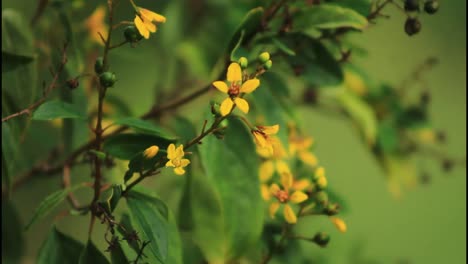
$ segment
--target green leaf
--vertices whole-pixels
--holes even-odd
[[[80,257],[84,245],[70,237],[64,234],[57,230],[55,226],[54,226],[51,231],[47,238],[44,242],[39,251],[36,264],[76,264]]]
[[[109,263],[109,262],[103,254],[96,247],[92,242],[93,241],[89,240],[88,241],[83,251],[80,256],[79,260],[79,264],[87,264],[91,263],[96,264],[102,264]]]
[[[2,126],[2,165],[3,163],[2,170],[2,182],[5,182],[8,191],[11,184],[11,178],[14,172],[15,166],[17,162],[18,150],[18,146],[16,143],[17,141],[12,134],[9,124],[3,121]]]
[[[115,124],[128,126],[134,129],[138,132],[146,133],[154,135],[165,138],[171,140],[175,140],[175,138],[170,135],[169,132],[166,131],[162,128],[150,122],[142,120],[138,118],[133,118],[129,117],[127,118],[121,118],[114,121]]]
[[[337,98],[339,102],[343,108],[351,117],[356,123],[367,144],[371,146],[375,144],[377,135],[377,119],[374,112],[370,106],[361,98],[357,96],[351,92],[347,90],[343,90],[343,92],[339,94]]]
[[[200,156],[209,186],[202,193],[198,191],[196,193],[201,195],[206,202],[205,206],[209,206],[215,213],[221,209],[222,215],[211,215],[215,220],[209,220],[209,215],[202,215],[199,211],[201,204],[194,208],[195,233],[210,235],[210,239],[216,234],[212,242],[206,237],[198,237],[196,241],[206,240],[199,244],[201,249],[210,262],[228,261],[240,256],[254,244],[260,237],[263,221],[263,203],[260,197],[260,186],[258,176],[258,159],[250,132],[239,119],[230,119],[224,140],[220,140],[213,136],[208,136],[199,147]],[[196,230],[201,224],[213,230]],[[200,186],[194,184],[194,189]],[[203,222],[199,220],[208,220],[208,222]],[[222,222],[222,229],[218,228]],[[208,202],[209,198],[214,201]],[[212,195],[204,197],[211,193]]]
[[[83,187],[83,185],[78,185],[73,187],[57,191],[49,195],[40,203],[38,207],[35,211],[29,223],[26,225],[25,230],[28,230],[32,224],[41,219],[49,213],[55,208],[65,199],[69,192],[71,192],[81,187]]]
[[[168,218],[166,205],[160,199],[133,190],[128,193],[127,199],[127,203],[130,210],[133,221],[141,235],[143,240],[151,242],[147,247],[156,260],[166,263],[168,256],[168,225],[167,218]],[[161,210],[165,207],[165,211]]]
[[[27,64],[33,61],[34,57],[30,55],[24,55],[11,53],[6,51],[2,51],[2,65],[3,65],[2,69],[2,73],[5,72],[12,71],[19,67],[20,66]]]
[[[397,150],[399,141],[398,136],[398,132],[396,126],[396,124],[390,118],[379,123],[378,127],[377,140],[377,144],[380,150],[381,149],[383,152],[387,153],[391,153]]]
[[[372,0],[331,0],[327,2],[331,5],[335,5],[351,9],[357,12],[363,16],[367,16],[370,14],[371,8]]]
[[[10,200],[3,199],[2,204],[2,230],[1,228],[2,236],[2,262],[4,261],[7,263],[19,263],[20,258],[24,255],[24,242],[23,233],[21,227],[21,220],[14,206]]]
[[[57,100],[53,100],[46,102],[38,107],[36,111],[33,113],[32,120],[51,120],[59,118],[65,119],[66,118],[71,118],[86,119],[86,115],[79,111],[74,105]]]
[[[282,41],[284,42],[296,52],[297,56],[287,56],[286,59],[291,67],[303,78],[306,83],[312,86],[325,87],[331,87],[339,85],[343,82],[343,73],[341,67],[330,52],[320,42],[309,37],[303,34],[288,34],[282,37]]]
[[[122,242],[121,242],[110,252],[111,256],[111,263],[114,264],[128,264],[129,262],[122,248],[124,246],[120,243],[124,243]]]
[[[2,56],[4,51],[5,52],[11,55],[22,55],[33,54],[33,36],[31,28],[28,24],[26,19],[20,13],[15,10],[11,9],[3,9],[2,12]],[[2,61],[4,58],[2,57]]]
[[[263,7],[257,7],[250,10],[245,16],[243,20],[236,30],[232,36],[227,49],[228,54],[232,54],[232,53],[236,46],[241,47],[254,35],[261,25],[263,15],[264,11]]]
[[[109,214],[113,214],[112,213],[117,206],[117,205],[120,200],[122,193],[122,186],[120,185],[113,185],[112,188],[109,188],[101,194],[99,201],[99,203]]]
[[[290,56],[296,56],[296,52],[288,47],[287,45],[278,39],[276,38],[272,38],[272,43],[277,47],[284,53]]]
[[[322,5],[316,5],[303,9],[294,16],[294,30],[299,31],[306,30],[311,28],[322,29],[351,28],[361,30],[367,27],[368,23],[367,19],[352,9],[345,8],[335,5],[320,4]]]
[[[103,149],[111,155],[117,158],[121,159],[128,160],[132,159],[136,155],[151,146],[156,145],[161,149],[167,149],[168,145],[176,141],[158,136],[146,134],[120,134],[113,136],[109,137],[104,143]]]

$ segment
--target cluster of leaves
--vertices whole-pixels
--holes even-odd
[[[399,149],[407,138],[399,135],[415,123],[426,120],[425,112],[402,106],[393,89],[381,88],[377,93],[363,93],[349,82],[349,53],[342,47],[351,45],[340,38],[342,34],[363,31],[380,11],[380,6],[370,1],[280,1],[254,1],[231,4],[214,1],[190,1],[188,9],[181,0],[157,5],[169,20],[157,34],[159,39],[155,45],[162,63],[152,65],[159,74],[155,84],[158,88],[156,105],[140,118],[136,118],[124,99],[114,94],[113,86],[123,85],[127,72],[109,71],[109,50],[130,45],[132,49],[120,49],[122,54],[135,53],[152,31],[151,22],[131,0],[136,12],[135,25],[127,21],[114,25],[105,25],[101,6],[85,20],[86,31],[76,30],[76,16],[91,13],[77,1],[39,1],[33,32],[19,13],[10,9],[2,10],[2,61],[7,67],[2,68],[2,141],[7,143],[2,146],[2,170],[3,194],[8,195],[27,178],[63,172],[64,188],[48,196],[38,207],[27,227],[44,217],[67,198],[73,207],[67,214],[91,215],[107,227],[105,238],[112,263],[196,263],[200,262],[221,263],[246,261],[267,263],[276,254],[295,263],[306,260],[305,254],[298,254],[295,244],[299,238],[326,247],[329,236],[321,232],[309,237],[295,234],[292,226],[283,220],[269,218],[261,193],[260,161],[252,134],[254,127],[235,114],[221,117],[212,103],[213,113],[207,106],[193,111],[192,115],[207,117],[193,121],[185,117],[160,118],[164,114],[214,89],[210,84],[224,75],[230,62],[254,62],[261,51],[268,50],[272,58],[249,68],[261,74],[261,88],[246,97],[251,103],[250,119],[260,124],[278,124],[280,128],[277,137],[285,149],[289,150],[293,133],[289,123],[300,124],[293,96],[303,91],[297,87],[306,87],[308,102],[315,101],[319,91],[338,90],[334,99],[359,125],[366,141],[384,162],[394,154],[401,158]],[[307,198],[301,200],[297,217],[312,215],[334,216],[344,204],[324,183],[315,165],[307,167],[311,157],[304,157],[288,161],[296,180],[312,180],[306,189]],[[173,206],[153,192],[137,186],[145,178],[162,173],[170,144],[184,144],[191,147],[190,164],[178,189],[181,194],[180,202]],[[54,227],[40,249],[36,263],[109,263],[102,251],[89,240],[84,244],[62,233]],[[22,235],[18,224],[14,229],[2,225],[2,239],[16,239],[19,243],[9,243],[7,259],[17,261],[22,255]],[[69,167],[92,163],[93,183],[69,184]],[[209,86],[172,103],[162,104],[167,98],[178,97],[184,85],[195,80],[206,82]],[[79,206],[72,195],[77,189],[94,187],[95,195],[89,206]],[[18,223],[17,215],[11,201],[4,201],[1,208],[8,217],[7,223]],[[129,16],[128,10],[118,8],[109,1],[110,17]],[[57,65],[51,71],[53,79],[38,86],[38,76],[45,76],[47,64]],[[268,180],[281,181],[286,189],[293,187],[278,173]],[[109,176],[115,173],[118,180],[103,185],[102,175]],[[159,152],[149,158],[145,150],[158,145]],[[53,154],[37,166],[32,163],[49,152]],[[226,18],[216,10],[233,10],[233,17]],[[200,135],[193,124],[204,120],[205,124]],[[339,230],[346,230],[343,221],[332,218]],[[55,136],[56,140],[41,142],[43,135]],[[57,53],[54,43],[68,43]],[[25,150],[28,144],[38,144],[37,150]],[[97,51],[103,47],[105,51],[103,57],[98,58]],[[287,85],[290,80],[296,80],[300,85]],[[123,163],[124,171],[114,169]],[[230,38],[225,36],[226,30],[232,33]],[[132,24],[123,30],[118,26]],[[143,120],[155,117],[157,122]],[[194,20],[200,28],[193,29]],[[386,110],[379,114],[383,103]],[[59,31],[51,25],[61,25]],[[89,140],[89,128],[94,132]],[[131,128],[131,133],[120,133]]]

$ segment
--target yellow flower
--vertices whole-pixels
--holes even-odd
[[[347,227],[345,222],[341,219],[337,217],[330,217],[330,219],[331,221],[340,232],[345,233],[347,231]]]
[[[325,169],[322,167],[320,167],[315,170],[315,172],[314,179],[317,184],[319,188],[323,189],[326,188],[327,184],[327,180],[325,176]]]
[[[99,35],[99,33],[105,38],[107,38],[108,27],[107,26],[104,22],[105,17],[106,13],[106,9],[104,6],[100,6],[96,8],[96,9],[91,15],[91,16],[87,18],[85,22],[85,26],[89,33],[90,39],[99,44],[103,45],[103,41]]]
[[[266,159],[263,161],[259,168],[259,175],[261,182],[268,181],[273,175],[276,170],[280,175],[284,173],[291,173],[290,169],[287,163],[282,159],[286,157],[286,153],[280,141],[275,138],[272,146],[273,150],[272,152],[265,148],[257,148],[257,153],[262,157]]]
[[[293,183],[292,188],[296,190],[303,191],[307,189],[312,186],[312,184],[310,180],[306,179],[300,179],[298,180],[294,180]]]
[[[158,153],[159,149],[159,147],[155,145],[152,146],[148,148],[143,152],[143,156],[147,159],[150,159],[154,157]]]
[[[269,154],[274,154],[275,146],[282,143],[279,140],[272,136],[276,134],[279,130],[279,125],[274,125],[272,126],[257,126],[257,129],[251,131],[254,137],[254,141],[258,147],[262,151],[266,150]],[[277,150],[279,151],[283,151],[278,147]]]
[[[227,72],[227,80],[229,83],[229,87],[226,82],[220,81],[216,81],[211,84],[220,91],[228,95],[228,97],[221,103],[220,110],[221,115],[224,116],[228,115],[232,110],[235,104],[243,113],[248,113],[249,109],[249,105],[247,101],[239,96],[242,94],[248,94],[254,91],[260,84],[260,80],[255,78],[242,83],[242,71],[240,66],[237,62],[232,62],[229,66]]]
[[[272,184],[270,187],[270,193],[278,200],[270,204],[269,210],[270,216],[273,218],[275,214],[283,203],[284,205],[284,216],[287,222],[294,225],[297,221],[296,215],[289,204],[290,203],[298,204],[308,199],[308,195],[301,191],[295,191],[291,193],[290,190],[292,186],[293,182],[293,176],[289,173],[285,173],[281,175],[281,181],[282,189],[276,184]]]
[[[289,127],[289,151],[291,155],[297,155],[299,159],[303,161],[306,164],[310,166],[315,167],[318,163],[317,157],[312,153],[308,149],[312,146],[313,142],[313,137],[303,137],[298,134],[294,125],[290,124]]]
[[[156,23],[165,23],[167,19],[163,16],[147,9],[138,7],[138,12],[135,17],[134,21],[135,25],[139,32],[145,39],[149,39],[150,32],[152,33],[156,32],[157,28],[155,24]]]
[[[182,175],[186,172],[183,168],[190,164],[190,160],[186,159],[183,159],[184,155],[183,145],[181,145],[176,149],[175,145],[171,143],[168,147],[167,152],[167,158],[170,160],[166,163],[165,167],[174,167],[174,172],[178,175]]]

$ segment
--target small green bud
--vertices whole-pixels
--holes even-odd
[[[439,7],[439,2],[435,0],[433,1],[429,1],[425,2],[424,9],[426,13],[430,14],[434,14],[438,11]]]
[[[315,198],[320,204],[325,205],[328,203],[328,195],[327,193],[323,191],[320,191],[316,193]]]
[[[321,232],[317,233],[316,233],[312,240],[314,242],[318,245],[322,247],[326,247],[330,240],[330,236],[325,233]]]
[[[114,73],[110,72],[105,72],[101,74],[99,80],[100,78],[100,82],[101,86],[106,87],[104,88],[112,87],[114,84],[116,80],[116,77]]]
[[[410,36],[411,36],[421,31],[421,28],[422,26],[419,20],[415,18],[408,18],[405,23],[405,26],[404,26],[406,34]]]
[[[265,62],[263,66],[265,70],[269,70],[272,66],[272,62],[273,61],[269,60]]]
[[[211,113],[217,117],[221,115],[220,112],[220,107],[219,103],[213,102],[211,102]]]
[[[242,68],[247,68],[248,64],[248,59],[245,57],[241,57],[238,61],[238,62]]]
[[[261,53],[258,57],[258,61],[259,59],[260,63],[264,64],[265,63],[269,60],[270,60],[270,54],[268,52],[265,52]]]
[[[104,71],[104,64],[103,59],[102,57],[98,57],[95,62],[94,69],[96,74],[98,74],[98,75],[103,73]]]
[[[131,43],[134,43],[139,41],[143,38],[135,26],[131,25],[132,26],[127,26],[124,31],[124,36],[127,41]]]
[[[339,208],[340,208],[339,204],[335,203],[330,203],[330,205],[329,203],[325,209],[324,208],[324,213],[328,215],[329,216],[335,215],[339,213]]]

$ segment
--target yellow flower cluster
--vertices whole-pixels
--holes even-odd
[[[174,144],[170,144],[167,149],[167,158],[168,160],[165,165],[167,167],[173,167],[174,171],[177,175],[181,175],[185,174],[184,168],[190,164],[190,160],[184,158],[185,153],[183,149],[183,144],[176,148]],[[143,151],[143,155],[146,159],[150,159],[156,156],[159,151],[159,147],[154,145],[149,147]]]

